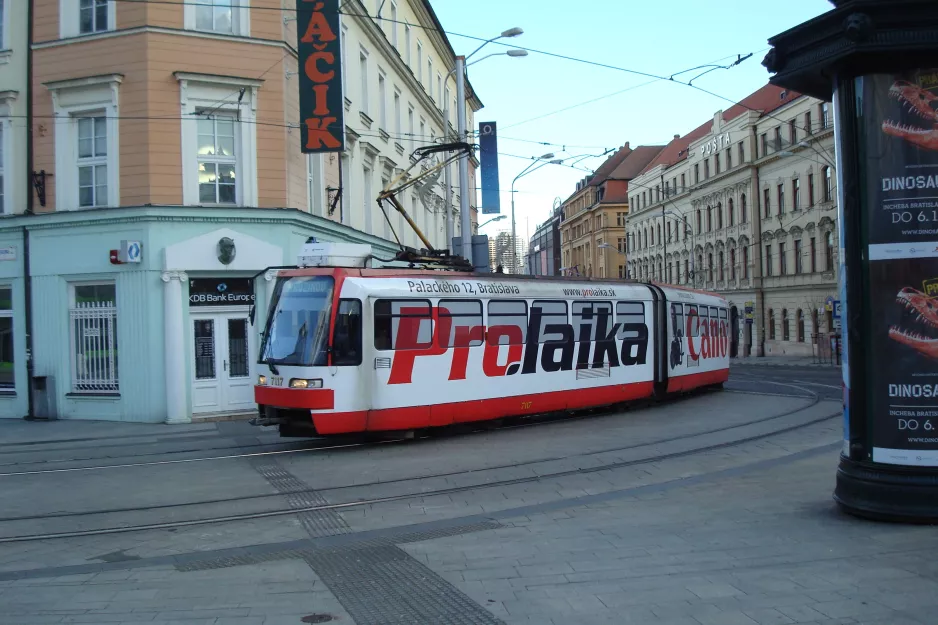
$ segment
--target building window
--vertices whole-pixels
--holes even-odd
[[[440,73],[437,73],[436,78],[436,90],[437,96],[441,101],[441,109],[443,108],[443,104],[446,100],[444,98],[443,94],[442,81],[442,77]]]
[[[793,146],[797,141],[796,120],[794,118],[789,121],[789,132],[790,142]]]
[[[697,209],[696,218],[697,216],[697,231],[698,233],[702,233],[702,214],[701,209]]]
[[[766,156],[768,152],[767,133],[763,133],[760,135],[761,155],[762,157]]]
[[[747,223],[748,219],[747,199],[745,194],[741,194],[740,201],[741,199],[740,212],[740,223],[743,224]]]
[[[81,117],[77,119],[78,137],[78,194],[80,207],[89,207],[104,206],[108,204],[107,183],[107,139],[106,118],[101,116]]]
[[[716,208],[717,222],[717,230],[723,229],[723,218],[722,203],[718,203]]]
[[[816,266],[816,238],[811,236],[810,241],[810,271],[813,273],[817,271]]]
[[[360,95],[359,110],[367,116],[369,113],[368,75],[368,53],[361,49],[360,54]]]
[[[795,267],[794,265],[795,274],[799,274],[803,273],[802,244],[802,240],[798,239],[794,241],[794,253]]]
[[[405,47],[404,58],[406,63],[409,68],[412,68],[412,32],[410,24],[406,24],[404,28],[405,39],[404,43]]]
[[[776,336],[775,320],[774,315],[774,311],[771,309],[769,309],[768,314],[768,318],[769,340],[775,340]]]
[[[196,0],[196,29],[201,30],[228,33],[232,33],[232,0]],[[82,0],[83,4],[89,0]]]
[[[744,142],[738,142],[738,158],[739,164],[743,164],[745,161],[745,151]]]
[[[787,275],[787,262],[786,251],[784,242],[780,242],[778,245],[779,249],[779,255],[780,275]]]
[[[743,279],[749,279],[749,259],[748,246],[744,246],[742,249],[742,261]]]
[[[797,211],[800,210],[800,180],[797,178],[792,181],[793,198],[793,211]]]
[[[814,174],[808,174],[807,184],[808,196],[808,205],[809,207],[813,206],[815,202],[814,185]]]
[[[118,374],[117,315],[115,283],[78,283],[70,286],[70,308],[69,312],[71,340],[71,390],[75,393],[115,393],[119,391]]]
[[[417,43],[417,52],[416,67],[417,79],[422,85],[423,73],[423,45],[419,40]]]
[[[718,254],[718,271],[719,281],[723,282],[725,278],[724,273],[724,251],[719,251]]]
[[[833,193],[833,183],[832,172],[831,167],[827,166],[824,169],[825,186],[824,191],[824,201],[828,202],[832,201]]]
[[[711,251],[707,256],[708,264],[708,281],[712,282],[714,278],[714,257]]]
[[[796,314],[797,314],[796,322],[797,326],[796,334],[797,342],[805,342],[805,322],[804,313],[802,309],[798,309]]]
[[[233,204],[237,203],[236,184],[237,160],[235,146],[235,118],[226,115],[214,116],[209,119],[198,119],[198,158],[199,200],[200,204]]]
[[[709,158],[703,161],[704,167],[704,178],[707,179],[710,177],[710,173]]]
[[[0,287],[0,389],[11,389],[15,388],[14,353],[14,339],[12,293],[11,287]]]
[[[821,125],[821,129],[827,129],[831,126],[830,113],[830,104],[826,102],[822,102],[820,105]]]
[[[771,245],[767,244],[765,247],[765,275],[771,278],[772,274],[772,260]]]
[[[626,269],[624,265],[618,265],[618,276],[621,280],[622,279],[626,278]]]
[[[699,164],[695,164],[694,166],[694,170],[695,184],[698,184],[700,180],[699,169]]]
[[[415,134],[414,117],[415,113],[414,108],[409,106],[408,109],[408,134],[409,142],[411,150],[415,149]]]
[[[732,152],[731,148],[726,148],[725,153],[726,163],[726,169],[728,170],[732,168]]]
[[[686,185],[685,174],[683,173],[680,175],[681,179],[681,188],[682,192],[685,188],[686,190]]]
[[[787,309],[783,309],[781,317],[782,329],[782,337],[783,341],[790,341],[790,332],[788,314]]]
[[[379,69],[378,82],[379,112],[379,129],[388,130],[386,105],[387,95],[386,77]]]
[[[774,139],[773,143],[774,143],[773,151],[778,151],[782,149],[781,125],[774,128]]]
[[[780,216],[784,214],[784,185],[780,183],[777,187],[777,195],[778,201],[777,214]]]
[[[684,263],[684,278],[683,282],[686,283],[689,281],[690,272],[689,267],[689,260],[685,258]],[[680,283],[680,278],[679,281]]]
[[[85,207],[115,206],[119,204],[119,154],[117,108],[118,87],[122,79],[120,75],[102,75],[88,78],[45,83],[45,87],[51,92],[57,122],[53,124],[55,136],[55,192],[57,210],[72,210]]]
[[[720,154],[715,152],[714,156],[715,174],[720,174],[721,172]]]
[[[109,0],[80,0],[79,15],[79,34],[88,34],[107,31],[109,28]]]
[[[810,110],[804,114],[804,128],[807,136],[813,134],[812,123],[812,116]]]
[[[826,250],[826,271],[833,271],[834,267],[834,249],[832,232],[828,232],[825,234]]]
[[[398,22],[398,7],[397,3],[392,1],[391,3],[390,14],[391,42],[396,49],[398,45],[398,31],[399,27]]]
[[[401,93],[396,87],[394,91],[393,102],[394,128],[395,137],[394,138],[397,142],[401,141],[402,128],[401,125],[401,117],[402,113],[401,108]]]
[[[736,249],[730,249],[730,280],[735,282],[736,276]]]
[[[254,114],[259,81],[235,79],[220,85],[217,77],[177,72],[182,98],[182,120],[181,127],[183,203],[189,206],[211,204],[257,206],[257,182],[256,129]],[[238,103],[230,94],[237,94],[242,88],[243,94]]]
[[[770,216],[770,192],[768,188],[763,190],[763,206],[764,218],[768,219]]]
[[[429,95],[432,101],[434,99],[433,82],[433,66],[432,57],[431,59],[428,54],[427,65],[427,90]]]
[[[707,210],[707,231],[710,232],[713,230],[713,222],[712,207],[708,205]]]
[[[728,198],[728,218],[729,226],[731,227],[735,225],[735,215],[734,202],[732,198]]]

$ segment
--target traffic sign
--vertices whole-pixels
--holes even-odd
[[[833,300],[832,306],[833,318],[839,320],[841,317],[841,300]]]

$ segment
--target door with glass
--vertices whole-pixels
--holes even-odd
[[[193,362],[193,413],[235,412],[252,410],[254,404],[250,362],[253,351],[248,318],[246,314],[216,314],[212,315],[192,315]]]

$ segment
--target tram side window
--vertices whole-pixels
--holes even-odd
[[[527,302],[522,300],[490,300],[488,306],[488,329],[487,336],[490,344],[498,344],[502,345],[511,344],[523,344],[526,338],[527,322]],[[497,327],[503,327],[497,331]]]
[[[709,310],[708,306],[700,306],[698,310],[699,320],[699,334],[702,336],[709,336],[710,332],[709,329],[710,327]]]
[[[673,336],[679,337],[683,337],[685,333],[683,306],[682,304],[672,304],[671,309],[672,330]]]
[[[616,339],[620,340],[628,338],[639,338],[640,334],[637,330],[624,330],[626,324],[645,324],[644,302],[617,302],[616,307],[616,322],[620,324]]]
[[[432,339],[433,329],[431,313],[431,303],[427,300],[398,300],[382,299],[375,302],[375,348],[379,350],[422,349],[430,347]]]
[[[548,332],[547,328],[552,325],[560,325],[566,327],[568,323],[567,312],[567,302],[555,300],[550,301],[546,300],[534,300],[531,305],[531,312],[533,316],[535,310],[539,310],[541,315],[539,333],[539,343],[550,341],[562,340],[564,338],[562,333],[556,331]]]
[[[728,316],[726,308],[719,308],[719,317],[721,324],[720,328],[720,332],[721,336],[728,336],[728,326],[727,322]]]
[[[598,333],[598,320],[601,315],[606,315],[606,333],[613,326],[613,311],[611,302],[593,301],[574,301],[572,304],[572,311],[574,324],[578,329],[588,324],[590,328],[589,341],[595,341]],[[580,334],[581,330],[577,329],[577,333],[576,340],[580,340]]]
[[[438,304],[439,323],[445,323],[444,319],[448,320],[450,328],[448,336],[439,336],[437,340],[438,346],[445,347],[471,347],[483,345],[484,327],[482,303],[477,300],[451,300],[441,299]]]
[[[719,313],[720,309],[718,307],[714,307],[710,306],[710,321],[711,335],[718,336],[720,333],[719,319],[720,317]]]
[[[338,366],[359,366],[362,362],[362,308],[361,301],[357,299],[341,299],[335,321],[335,326],[333,342],[333,365]]]
[[[690,327],[690,336],[695,337],[699,336],[700,330],[700,321],[698,311],[696,305],[686,305],[685,308],[688,319],[688,323]]]

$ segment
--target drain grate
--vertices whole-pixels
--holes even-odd
[[[301,622],[304,623],[314,624],[315,623],[323,623],[335,620],[334,616],[327,614],[313,614],[301,618]]]

